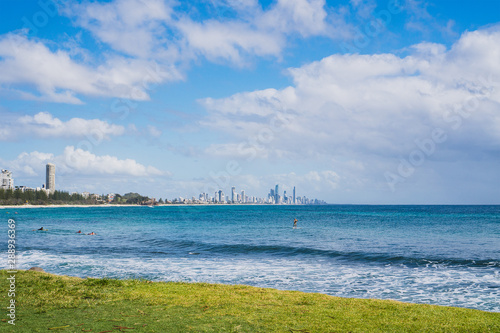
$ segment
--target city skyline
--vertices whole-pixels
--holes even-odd
[[[324,201],[316,198],[310,199],[304,195],[296,198],[295,193],[296,186],[293,186],[293,197],[287,196],[285,189],[282,197],[279,193],[279,184],[275,184],[275,190],[271,189],[268,195],[263,197],[253,196],[247,196],[243,188],[239,194],[235,192],[236,186],[231,186],[231,198],[224,196],[224,190],[220,189],[216,191],[213,197],[206,193],[200,193],[198,197],[184,198],[180,195],[175,196],[171,198],[166,197],[152,198],[158,200],[164,200],[171,202],[188,203],[193,204],[202,203],[253,204],[328,204]],[[7,190],[36,191],[46,191],[47,194],[54,194],[56,189],[55,185],[56,181],[56,166],[49,162],[46,166],[46,182],[40,187],[33,187],[25,185],[14,185],[14,178],[11,171],[4,169],[1,170],[0,189]],[[85,191],[75,191],[68,194],[78,193],[87,198],[92,195],[101,197],[100,193],[92,193]],[[115,196],[115,192],[102,194],[111,197],[111,201]]]
[[[46,176],[46,163],[57,165],[56,189],[70,192],[109,193],[139,192],[154,197],[196,196],[222,189],[232,198],[232,184],[252,194],[266,195],[278,182],[293,200],[293,184],[302,194],[338,204],[500,204],[500,176],[497,171],[500,160],[500,61],[499,2],[462,0],[459,7],[443,1],[385,0],[326,1],[322,0],[224,1],[173,2],[164,0],[57,1],[47,0],[23,2],[0,0],[0,168],[14,172],[16,183],[33,186]]]

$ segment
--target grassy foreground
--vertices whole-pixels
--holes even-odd
[[[16,327],[9,324],[7,314],[9,282],[7,272],[1,269],[0,276],[2,317],[0,332],[200,332],[446,332],[500,332],[500,314],[457,308],[409,304],[392,301],[338,298],[325,295],[242,286],[192,283],[160,283],[136,280],[84,279],[30,271],[19,271],[16,275]]]

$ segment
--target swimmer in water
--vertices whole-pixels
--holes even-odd
[[[92,232],[87,235],[97,235],[93,232]]]
[[[44,228],[42,227],[36,230],[44,231]]]
[[[293,227],[296,228],[297,228],[297,221],[299,220],[295,219],[294,218],[294,223]]]

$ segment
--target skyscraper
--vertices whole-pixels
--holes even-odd
[[[245,192],[243,189],[241,192],[241,201],[242,203],[246,203],[246,199]]]
[[[278,183],[275,187],[275,204],[279,204],[279,185]]]
[[[235,195],[235,187],[232,187],[231,199],[232,203],[235,203],[236,198]]]
[[[296,196],[295,185],[293,188],[293,204],[296,204]]]
[[[0,189],[6,189],[4,190],[10,189],[14,189],[14,181],[12,177],[12,173],[10,171],[2,169],[1,171],[0,178]]]
[[[54,193],[55,191],[55,165],[50,163],[49,162],[46,166],[46,182],[45,186],[47,191],[49,191],[49,193]]]

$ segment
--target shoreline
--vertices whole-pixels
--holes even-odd
[[[153,206],[143,205],[126,204],[112,205],[108,204],[98,205],[76,205],[72,204],[50,205],[0,205],[0,209],[13,209],[20,208],[24,209],[43,208],[75,208],[108,207],[153,207],[151,208],[160,207],[166,207],[173,206],[171,207],[194,206],[219,206],[217,207],[226,206],[308,206],[306,205],[284,205],[262,204],[213,204],[201,204],[162,204]]]

